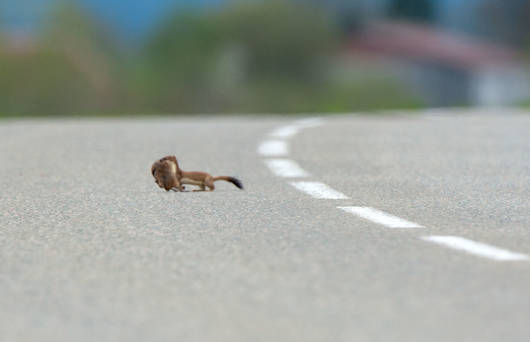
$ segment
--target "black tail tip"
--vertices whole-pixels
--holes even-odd
[[[230,182],[234,184],[238,188],[243,190],[244,188],[242,182],[236,178],[232,177],[229,178]]]

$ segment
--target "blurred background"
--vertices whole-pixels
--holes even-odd
[[[454,106],[529,106],[530,100],[530,0],[277,0],[255,1],[191,0],[148,0],[140,1],[104,0],[0,0],[0,116],[99,115],[198,113],[269,113],[369,111]]]

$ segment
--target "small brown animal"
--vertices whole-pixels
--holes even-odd
[[[244,189],[241,181],[236,178],[227,176],[220,176],[214,177],[207,173],[194,171],[188,172],[181,170],[175,156],[166,156],[155,162],[152,166],[151,171],[156,183],[167,191],[172,189],[180,191],[184,190],[183,184],[197,185],[201,189],[193,191],[206,191],[206,186],[211,191],[215,190],[214,181],[222,180],[230,182],[240,189]]]
[[[155,183],[160,187],[168,191],[172,189],[176,190],[183,191],[184,189],[177,176],[177,167],[175,163],[171,160],[171,157],[165,157],[153,163],[151,169],[151,173],[155,179]]]

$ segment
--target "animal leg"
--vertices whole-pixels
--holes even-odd
[[[200,189],[193,190],[194,192],[205,191],[206,191],[205,188],[204,182],[203,184],[199,185]]]
[[[215,187],[213,179],[207,179],[205,182],[206,185],[209,189],[209,191],[214,191],[215,189]]]

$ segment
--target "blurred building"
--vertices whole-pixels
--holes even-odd
[[[354,61],[362,60],[388,66],[392,69],[396,70],[402,80],[413,87],[431,106],[471,105],[492,106],[513,104],[526,100],[530,95],[530,76],[528,72],[528,66],[524,64],[517,50],[484,42],[460,35],[447,33],[425,25],[400,22],[380,22],[369,25],[352,38],[347,48],[348,56]]]

